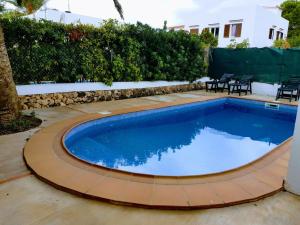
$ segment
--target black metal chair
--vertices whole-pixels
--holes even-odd
[[[276,101],[277,100],[280,98],[289,99],[290,103],[294,97],[296,102],[298,99],[299,101],[300,93],[300,77],[298,76],[292,76],[294,77],[290,77],[287,81],[282,82],[280,89],[279,87],[278,89],[276,97]]]
[[[243,91],[247,96],[248,92],[251,94],[252,94],[252,88],[253,76],[251,75],[245,75],[240,78],[242,79],[237,79],[234,83],[230,84],[229,85],[228,91],[228,95],[230,95],[230,93],[239,93],[239,97]]]
[[[229,74],[225,73],[225,75],[224,73],[220,79],[213,79],[215,80],[205,82],[206,86],[206,92],[211,91],[215,91],[215,93],[219,90],[221,90],[222,93],[224,90],[229,88],[229,83],[232,79],[234,76],[234,74]]]

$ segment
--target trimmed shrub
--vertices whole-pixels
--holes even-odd
[[[100,81],[110,85],[113,81],[168,80],[182,80],[193,81],[206,74],[203,56],[203,45],[201,37],[183,32],[168,32],[164,30],[151,28],[150,26],[139,23],[135,25],[129,24],[120,24],[116,21],[112,20],[105,21],[100,28],[86,25],[67,25],[44,21],[37,21],[19,18],[3,19],[0,22],[4,30],[7,47],[16,83],[22,84],[32,81],[38,82],[48,80],[59,82],[74,82],[80,80]]]
[[[280,40],[276,40],[273,42],[273,46],[274,48],[278,48],[287,49],[291,47],[289,42],[288,41],[283,39],[278,39]]]

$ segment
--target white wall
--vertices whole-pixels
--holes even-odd
[[[291,152],[290,158],[289,162],[288,173],[285,184],[285,188],[289,191],[296,194],[300,195],[300,103],[298,107],[297,117],[296,121],[292,147]]]
[[[281,17],[279,9],[276,12],[276,8],[267,8],[262,6],[250,4],[251,5],[244,6],[225,8],[222,11],[206,15],[204,18],[197,14],[193,16],[195,18],[187,18],[185,22],[185,30],[189,31],[189,25],[199,25],[199,32],[201,33],[204,28],[209,27],[213,27],[209,24],[218,24],[219,29],[219,35],[218,40],[219,44],[218,47],[227,47],[231,43],[231,39],[235,39],[239,43],[248,38],[251,47],[268,47],[272,46],[274,40],[269,40],[269,30],[272,26],[276,26],[274,38],[276,38],[276,32],[279,28],[283,29],[284,36],[286,36],[288,29],[288,21]],[[231,20],[240,20],[243,19],[242,26],[242,30],[241,37],[237,38],[232,37],[224,38],[224,28],[225,24],[232,24]]]
[[[42,9],[33,14],[24,17],[40,20],[40,19],[44,19],[55,22],[69,24],[76,24],[80,23],[83,24],[87,24],[96,26],[100,26],[102,19],[98,18],[81,15],[72,13],[68,13],[61,11],[53,9],[47,9],[45,12],[45,9]]]
[[[265,83],[253,82],[252,88],[253,90],[253,94],[268,96],[276,97],[277,91],[280,86],[279,84],[269,84]]]
[[[254,47],[271,47],[273,44],[274,40],[276,40],[276,32],[279,31],[283,32],[285,39],[287,36],[288,26],[289,22],[278,14],[275,13],[262,7],[257,6],[254,27],[255,27],[254,32],[254,39],[252,43]],[[269,39],[269,29],[273,27],[273,26],[277,26],[274,29],[274,35],[272,40]],[[284,30],[280,30],[280,28],[282,29]]]
[[[245,8],[237,7],[229,8],[225,10],[223,10],[221,14],[214,15],[210,18],[207,18],[203,24],[201,24],[202,29],[201,30],[206,27],[210,27],[209,24],[218,23],[219,23],[220,30],[218,40],[218,46],[221,47],[226,47],[230,44],[232,39],[235,39],[238,43],[243,41],[245,39],[249,39],[250,44],[254,39],[254,34],[253,30],[255,19],[255,13],[256,7],[252,6],[246,9],[245,11]],[[224,28],[226,24],[230,24],[232,20],[239,20],[241,19],[243,20],[242,25],[242,30],[241,37],[237,38],[233,37],[224,38]]]

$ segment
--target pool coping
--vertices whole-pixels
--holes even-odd
[[[180,176],[172,175],[155,175],[135,172],[131,172],[129,171],[112,168],[110,168],[94,163],[82,159],[71,153],[67,146],[65,145],[65,141],[66,137],[73,129],[86,123],[94,121],[103,118],[107,118],[116,116],[120,115],[124,115],[132,113],[155,110],[155,109],[159,109],[161,108],[157,108],[153,109],[150,109],[126,113],[116,114],[109,114],[99,118],[95,118],[86,120],[75,124],[68,129],[63,135],[61,141],[61,143],[65,151],[70,155],[76,159],[84,163],[86,163],[97,168],[98,167],[102,169],[128,174],[139,176],[152,177],[161,177],[170,178],[175,177],[180,178],[199,177],[203,177],[207,176],[224,174],[225,173],[235,171],[248,166],[265,157],[266,157],[274,150],[290,140],[292,138],[290,137],[271,150],[266,153],[253,161],[247,163],[241,166],[236,167],[231,169],[219,172],[215,172],[206,174],[196,175],[184,175]],[[201,102],[206,102],[208,101],[222,99],[231,98],[230,96],[228,97],[223,97],[212,99],[201,101],[192,102],[194,103]],[[192,103],[184,103],[185,104],[178,104],[165,107],[162,108],[164,108],[187,105]],[[284,105],[295,107],[294,105],[281,104]],[[252,101],[248,99],[247,99],[241,99],[247,101]],[[258,101],[256,100],[252,100],[253,101]]]
[[[105,168],[86,163],[69,154],[63,146],[62,138],[67,131],[81,123],[91,120],[110,116],[185,104],[222,98],[226,96],[202,96],[194,99],[184,99],[173,102],[166,102],[140,107],[112,111],[110,115],[89,114],[56,123],[37,132],[27,143],[24,148],[24,159],[27,165],[37,177],[59,189],[88,198],[97,199],[114,203],[148,208],[171,209],[191,209],[223,207],[243,203],[255,201],[283,190],[283,181],[287,171],[291,138],[257,160],[239,168],[215,174],[178,177],[168,176],[145,175]],[[273,102],[263,100],[229,96],[229,98],[236,98],[266,102]]]

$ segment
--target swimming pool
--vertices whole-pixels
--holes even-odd
[[[135,173],[165,176],[179,176],[202,175],[226,171],[240,167],[256,160],[269,152],[292,135],[296,116],[296,107],[280,105],[278,109],[266,106],[264,102],[227,98],[207,101],[120,115],[113,116],[87,122],[73,128],[65,136],[64,143],[69,153],[86,162],[109,168]]]

